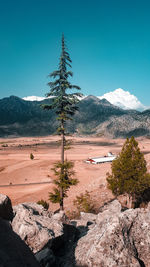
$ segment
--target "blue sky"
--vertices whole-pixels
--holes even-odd
[[[72,61],[72,70],[74,74],[72,82],[80,86],[82,89],[83,94],[102,95],[117,88],[122,88],[137,96],[140,101],[146,105],[150,105],[150,1],[146,0],[79,0],[59,0],[55,1],[47,0],[0,0],[0,98],[7,96],[14,95],[21,97],[32,95],[44,96],[49,90],[47,84],[49,81],[47,75],[57,68],[59,60],[61,44],[61,34],[64,32],[68,48]]]

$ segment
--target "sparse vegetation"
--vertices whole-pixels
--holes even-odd
[[[34,156],[31,152],[30,154],[30,159],[33,160],[34,158]]]
[[[69,53],[68,53],[64,38],[64,35],[62,35],[62,50],[59,63],[59,68],[48,76],[56,80],[48,83],[50,87],[50,91],[46,96],[53,96],[52,100],[52,104],[48,105],[44,105],[43,108],[47,110],[51,110],[54,109],[57,115],[57,119],[59,123],[57,131],[61,136],[61,161],[55,164],[54,172],[57,178],[54,182],[58,187],[54,188],[54,193],[50,193],[50,200],[55,203],[60,203],[60,209],[63,210],[64,208],[63,199],[67,196],[66,193],[69,188],[77,183],[77,179],[72,179],[72,168],[73,166],[71,162],[64,160],[64,156],[65,148],[67,148],[67,143],[65,137],[67,133],[66,132],[65,125],[67,121],[72,119],[72,117],[77,109],[77,103],[79,102],[78,98],[81,94],[74,92],[68,93],[68,89],[69,90],[75,89],[80,90],[80,86],[72,85],[69,81],[69,77],[73,76],[72,72],[67,70],[67,66],[71,67],[71,61]]]
[[[73,219],[78,219],[80,216],[80,212],[93,213],[97,213],[97,210],[94,202],[93,201],[91,196],[89,192],[87,191],[84,192],[86,193],[82,193],[78,196],[76,196],[76,199],[72,202],[74,203],[75,209],[70,211],[70,210],[65,212],[70,220]]]
[[[41,205],[45,208],[44,209],[48,210],[49,206],[49,203],[42,199],[38,201],[37,204]]]
[[[126,194],[127,198],[127,203],[128,207],[136,207],[136,204],[139,199],[142,198],[143,193],[150,188],[150,175],[147,171],[146,162],[144,158],[144,156],[141,152],[138,146],[138,142],[133,138],[135,137],[131,137],[130,139],[127,138],[125,143],[120,154],[117,158],[117,159],[112,162],[112,174],[107,173],[107,176],[108,188],[112,190],[112,191],[115,196],[118,196],[122,194]]]
[[[87,190],[83,195],[83,193],[78,196],[77,195],[75,201],[74,199],[74,204],[78,211],[80,214],[80,212],[95,213],[94,203],[93,202],[90,194]]]

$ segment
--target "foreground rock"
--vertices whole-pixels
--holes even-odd
[[[9,198],[6,196],[0,194],[0,266],[5,267],[39,267],[39,265],[35,258],[33,254],[28,247],[21,239],[12,229],[11,225],[9,221],[12,220],[13,215],[12,210],[11,202]]]
[[[121,205],[118,200],[114,200],[100,208],[99,214],[95,215],[91,214],[81,213],[81,219],[72,221],[72,226],[70,223],[66,223],[66,219],[64,213],[53,214],[45,211],[43,207],[37,204],[29,203],[20,204],[14,208],[15,214],[12,225],[15,230],[30,247],[36,253],[36,257],[40,264],[40,266],[49,267],[76,267],[74,266],[99,267],[150,267],[150,205],[144,209],[130,209],[123,211]],[[2,230],[5,232],[9,230]]]
[[[35,203],[23,203],[25,204],[20,204],[14,207],[14,210],[15,216],[12,223],[13,230],[22,238],[34,253],[38,252],[39,251],[49,242],[49,246],[53,245],[52,244],[53,239],[59,237],[63,235],[63,225],[61,220],[55,220],[50,212],[46,211],[42,206]]]
[[[15,232],[13,232],[8,222],[0,218],[0,266],[5,267],[39,267],[39,265],[34,256],[28,247]]]
[[[65,246],[65,243],[69,240],[74,240],[77,230],[73,225],[66,224],[66,218],[64,212],[60,212],[56,214],[51,213],[47,211],[40,205],[33,203],[23,203],[25,204],[20,204],[14,207],[15,216],[12,223],[13,230],[22,238],[34,253],[38,252],[44,248],[47,247],[55,252],[59,250],[60,248]]]
[[[111,203],[105,208],[97,216],[96,224],[87,233],[87,234],[80,238],[76,245],[75,252],[75,258],[77,263],[81,266],[95,267],[97,266],[102,267],[112,266],[110,267],[122,266],[131,267],[150,266],[150,206],[146,210],[142,209],[132,209],[121,212],[121,206],[117,200],[116,200]]]

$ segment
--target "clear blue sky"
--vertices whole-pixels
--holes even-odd
[[[102,95],[105,93],[120,87],[137,96],[142,103],[146,105],[150,105],[150,0],[59,0],[55,1],[47,0],[0,0],[0,98],[7,96],[14,95],[21,97],[32,95],[43,96],[49,91],[49,87],[46,85],[49,81],[47,75],[57,68],[60,54],[61,36],[62,32],[64,32],[68,48],[72,61],[72,70],[74,74],[73,82],[81,87],[84,94]]]

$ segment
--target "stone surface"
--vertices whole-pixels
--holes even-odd
[[[75,251],[75,255],[76,263],[81,266],[95,267],[97,266],[101,267],[105,267],[109,266],[111,267],[122,266],[131,267],[146,266],[150,267],[150,221],[149,208],[145,209],[131,209],[121,212],[121,204],[116,200],[106,205],[97,216],[96,225],[88,231],[84,236],[79,239],[76,245]]]
[[[132,236],[132,241],[136,249],[136,252],[139,258],[145,263],[145,266],[149,267],[150,267],[150,204],[147,209],[137,209],[136,219],[132,222],[132,226],[130,232],[130,236]],[[128,214],[126,211],[126,215]],[[140,265],[143,266],[144,266],[144,265]]]
[[[9,222],[0,218],[0,266],[3,267],[38,267],[40,266],[38,262],[36,260],[34,256],[28,247],[15,232],[13,232]]]
[[[61,216],[59,216],[59,219],[53,219],[52,213],[51,213],[47,211],[40,205],[33,203],[23,203],[25,204],[20,204],[14,207],[14,210],[15,216],[12,222],[12,226],[14,231],[22,238],[31,249],[34,253],[41,250],[48,242],[50,248],[52,244],[54,239],[63,235],[63,224],[61,221]],[[57,243],[56,241],[55,239],[55,243]]]
[[[63,211],[55,214],[45,211],[43,207],[32,203],[28,203],[21,204],[14,208],[16,214],[13,222],[13,226],[20,235],[25,241],[31,247],[33,251],[40,251],[35,255],[41,266],[48,267],[78,267],[128,267],[150,267],[150,203],[146,209],[128,209],[123,211],[121,206],[118,200],[113,200],[100,208],[100,212],[96,215],[92,214],[81,213],[81,217],[80,220],[74,220],[71,226]]]
[[[0,217],[6,220],[12,221],[13,217],[13,211],[11,201],[9,197],[5,195],[1,194],[0,195]]]

